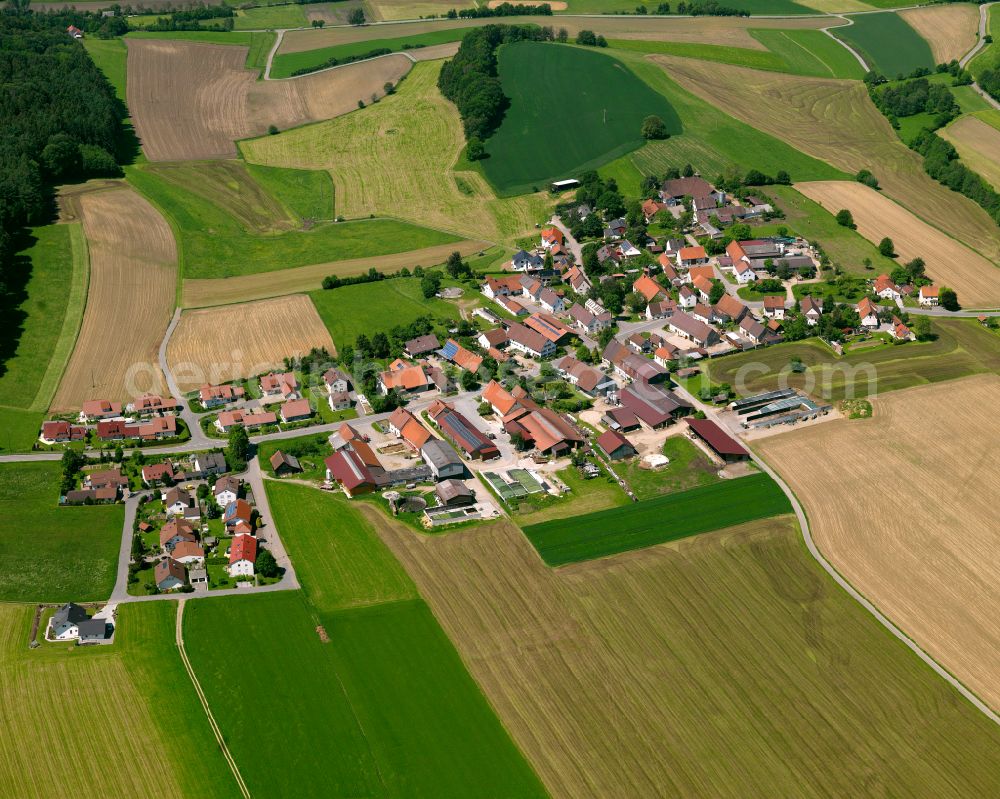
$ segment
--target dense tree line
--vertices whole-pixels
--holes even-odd
[[[292,76],[298,76],[326,69],[328,68],[389,54],[394,51],[389,48],[374,48],[364,53],[340,57],[332,57],[321,63],[316,65],[298,69],[292,72]]]
[[[525,40],[553,40],[552,28],[521,25],[504,25],[490,24],[466,33],[455,56],[444,64],[439,75],[438,86],[443,95],[455,104],[463,121],[463,128],[471,149],[476,142],[480,144],[497,130],[510,100],[503,93],[498,75],[496,51],[501,44]]]
[[[0,117],[3,121],[3,134],[0,138],[0,262],[7,270],[16,233],[26,225],[41,223],[49,212],[54,184],[120,173],[114,154],[126,111],[109,83],[80,43],[67,35],[65,27],[84,15],[91,24],[96,22],[92,15],[65,13],[47,15],[2,13],[0,17],[0,83],[5,89],[0,95]],[[4,286],[9,274],[0,275]]]
[[[664,16],[673,14],[687,16],[751,16],[749,11],[726,6],[713,0],[706,2],[695,2],[687,3],[682,0],[675,6],[673,12],[670,2],[659,3],[652,13],[660,16]],[[644,4],[639,4],[633,12],[623,11],[604,12],[607,14],[618,15],[646,15],[650,13],[649,8]]]
[[[985,69],[980,75],[978,82],[980,87],[995,99],[1000,100],[1000,68],[995,69]]]
[[[969,198],[984,208],[999,225],[1000,223],[1000,195],[984,180],[976,173],[966,167],[959,159],[958,154],[952,145],[928,129],[919,133],[911,143],[911,147],[924,157],[924,168],[929,175],[945,185]]]
[[[181,10],[170,12],[169,16],[159,16],[155,22],[145,26],[145,30],[152,31],[185,31],[196,30],[219,31],[231,31],[234,26],[235,10],[229,6],[222,5],[218,6],[197,6]],[[219,20],[223,21],[210,24],[203,24],[209,20]]]
[[[925,78],[918,78],[898,84],[881,86],[870,90],[873,101],[880,111],[892,121],[900,117],[906,117],[921,113],[936,114],[935,127],[940,127],[958,115],[960,109],[949,87],[936,83],[932,84]]]
[[[521,4],[514,4],[506,2],[492,8],[486,5],[458,10],[452,9],[447,12],[446,17],[451,19],[458,18],[485,18],[519,16],[551,16],[553,12],[550,5],[546,3],[537,5]]]

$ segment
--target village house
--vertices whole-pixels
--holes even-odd
[[[560,415],[551,409],[542,408],[529,401],[529,403],[511,412],[503,420],[504,428],[508,435],[520,435],[525,442],[543,454],[563,455],[583,444],[585,439],[573,426]]]
[[[215,483],[213,491],[216,503],[220,508],[224,508],[238,499],[240,494],[241,484],[241,479],[232,476],[220,477]]]
[[[177,434],[177,417],[172,415],[167,415],[153,418],[139,424],[138,429],[138,437],[144,440],[152,440],[175,437]]]
[[[617,218],[607,223],[603,231],[603,237],[606,239],[619,239],[623,237],[627,229],[626,221],[622,218]]]
[[[637,455],[638,453],[636,449],[620,431],[608,429],[597,438],[597,445],[607,456],[612,461],[628,459]]]
[[[180,541],[173,547],[172,558],[178,562],[187,566],[201,565],[204,561],[205,554],[203,549],[199,544],[188,541]]]
[[[667,373],[665,369],[653,361],[635,353],[628,345],[616,340],[611,340],[605,348],[602,354],[602,360],[608,365],[613,367],[617,375],[626,380],[631,380],[643,383],[658,382],[666,379]]]
[[[916,339],[916,336],[912,332],[902,321],[895,317],[894,316],[893,323],[894,321],[893,334],[894,338],[898,340],[907,340],[912,341]]]
[[[81,441],[85,439],[87,431],[87,427],[74,425],[64,421],[43,421],[41,432],[39,438],[41,442],[49,445],[74,441]]]
[[[902,296],[898,287],[893,282],[887,274],[881,274],[874,280],[873,291],[879,298],[895,301],[900,300]]]
[[[542,308],[551,313],[563,312],[565,306],[563,297],[551,288],[545,288],[539,293],[538,301]]]
[[[269,459],[270,466],[276,476],[281,477],[287,476],[293,474],[301,473],[303,469],[296,457],[280,450],[276,450]]]
[[[697,303],[694,308],[690,310],[690,315],[696,319],[707,324],[712,324],[715,320],[714,312],[711,307],[703,303]]]
[[[748,261],[741,260],[736,262],[733,268],[735,278],[739,284],[746,285],[756,280],[757,276],[755,272]]]
[[[680,267],[689,268],[708,263],[708,256],[703,246],[688,246],[680,249],[677,255],[677,262]]]
[[[158,562],[155,567],[154,572],[154,581],[157,588],[161,591],[168,591],[183,587],[186,581],[186,571],[184,566],[173,558],[169,557]]]
[[[415,358],[440,349],[440,342],[435,334],[431,333],[406,341],[403,347],[405,354],[412,358]],[[345,388],[337,390],[347,390]]]
[[[164,509],[167,514],[178,516],[185,515],[186,511],[195,506],[195,503],[190,493],[184,489],[179,487],[172,487],[161,493],[161,497],[164,503]]]
[[[717,303],[712,308],[713,316],[718,319],[729,320],[738,323],[746,316],[750,313],[749,308],[727,293],[723,295]]]
[[[85,609],[81,606],[71,602],[60,606],[49,620],[46,636],[49,640],[65,641],[76,640],[81,644],[98,642],[108,639],[108,623],[104,618],[96,619],[89,617]]]
[[[506,346],[508,342],[507,332],[501,327],[486,330],[480,333],[477,338],[477,343],[483,348],[488,350],[492,348],[496,349],[500,349]]]
[[[878,308],[872,300],[865,296],[858,304],[857,309],[860,319],[861,327],[871,330],[879,328]]]
[[[404,408],[395,408],[386,421],[390,433],[406,442],[414,452],[419,452],[424,445],[431,437],[430,431],[420,423],[414,415]]]
[[[705,323],[684,312],[677,311],[667,322],[668,329],[680,337],[688,339],[705,348],[719,342],[719,336],[718,332]]]
[[[641,294],[647,302],[653,301],[658,297],[665,294],[665,290],[657,282],[647,275],[643,275],[632,283],[632,290]]]
[[[275,413],[270,411],[259,411],[247,412],[239,410],[221,412],[213,424],[221,433],[227,433],[235,427],[242,425],[248,430],[258,428],[265,425],[272,425],[277,423],[277,417]]]
[[[749,314],[740,321],[739,326],[740,330],[745,337],[755,344],[759,344],[763,342],[767,331],[764,325]]]
[[[257,540],[254,536],[247,534],[240,534],[233,538],[230,548],[228,572],[233,577],[252,577],[255,573],[255,564],[257,556]]]
[[[380,393],[387,394],[393,389],[404,394],[412,394],[422,392],[430,389],[431,383],[422,366],[418,364],[409,364],[397,358],[390,365],[388,370],[380,373],[378,381]]]
[[[778,295],[766,295],[763,300],[763,313],[765,317],[780,320],[784,320],[785,308],[785,297]]]
[[[698,303],[698,296],[688,285],[682,285],[679,290],[678,295],[678,305],[684,309],[691,309]]]
[[[703,275],[699,274],[692,277],[692,284],[697,294],[698,299],[704,303],[709,303],[713,286],[712,280]]]
[[[243,387],[230,385],[227,384],[214,386],[206,384],[199,389],[199,400],[205,408],[212,408],[242,399],[245,395],[245,391]]]
[[[509,349],[520,352],[537,359],[550,357],[556,353],[556,344],[530,328],[515,322],[509,322],[507,328],[507,333],[509,341]]]
[[[324,373],[322,378],[327,391],[329,395],[348,393],[351,381],[349,376],[341,370],[336,368],[331,368]]]
[[[453,339],[449,338],[439,353],[444,359],[467,371],[473,372],[477,372],[482,364],[483,358],[465,348]]]
[[[223,453],[219,452],[207,452],[205,453],[197,453],[191,456],[192,469],[195,474],[202,477],[208,476],[214,474],[221,474],[227,471],[227,465]]]
[[[142,465],[141,472],[141,476],[143,484],[148,487],[152,487],[168,483],[172,483],[174,479],[173,465],[169,462],[163,462],[159,463]]]
[[[675,419],[690,413],[694,409],[688,402],[672,392],[659,386],[647,385],[633,385],[622,390],[619,397],[622,407],[633,413],[647,428],[658,429],[665,426]]]
[[[148,416],[160,414],[177,412],[180,408],[180,403],[171,397],[165,397],[146,393],[134,399],[128,404],[127,411],[140,416]]]
[[[564,235],[559,229],[553,226],[553,227],[546,228],[541,231],[541,246],[547,250],[550,250],[557,246],[561,248],[564,244]]]
[[[651,199],[647,199],[642,204],[641,209],[646,223],[649,224],[655,219],[656,215],[667,208],[665,203],[656,201]]]
[[[223,523],[227,530],[239,532],[242,528],[248,532],[252,531],[252,525],[253,511],[249,503],[244,499],[236,499],[227,505],[223,514]]]
[[[918,301],[921,306],[928,307],[937,306],[939,301],[939,291],[937,286],[921,286],[918,291]]]
[[[313,414],[310,404],[308,399],[303,398],[286,401],[281,407],[279,414],[282,422],[289,423],[304,420],[310,418]]]
[[[696,176],[667,180],[662,183],[660,191],[660,197],[668,205],[680,205],[684,197],[689,196],[693,198],[699,198],[713,196],[718,204],[725,201],[725,194],[716,190],[703,178]]]
[[[469,458],[475,460],[490,460],[501,456],[496,445],[461,413],[445,402],[437,399],[427,410],[428,417],[436,423],[441,432]]]
[[[565,356],[553,364],[558,374],[589,397],[594,397],[607,394],[618,389],[618,384],[614,379],[606,375],[602,371],[580,361],[572,356]]]
[[[522,272],[536,271],[542,269],[545,260],[538,254],[521,249],[513,257],[511,261],[510,266],[513,271]]]
[[[300,397],[298,380],[292,372],[284,373],[271,373],[261,376],[259,383],[260,389],[263,395],[261,401],[266,404],[297,399]]]
[[[122,404],[119,402],[114,402],[102,399],[96,400],[88,400],[83,402],[81,412],[79,418],[79,422],[94,422],[106,419],[114,418],[120,416],[122,412]]]
[[[177,544],[183,541],[194,543],[197,541],[194,531],[194,527],[192,523],[183,519],[171,519],[165,523],[159,532],[159,540],[160,546],[163,550],[168,552],[172,551]]]
[[[648,303],[645,313],[647,319],[651,320],[667,318],[673,314],[677,307],[677,303],[672,298]]]
[[[823,302],[822,298],[817,299],[807,295],[800,300],[800,311],[809,326],[813,326],[817,324],[821,318],[823,306]]]

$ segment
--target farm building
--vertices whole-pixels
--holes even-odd
[[[420,451],[422,459],[426,463],[437,480],[445,480],[451,478],[461,477],[465,472],[465,467],[460,457],[449,444],[439,439],[432,438],[425,443]]]
[[[404,408],[396,408],[389,416],[387,422],[390,433],[406,442],[414,452],[418,452],[431,437],[431,433],[418,421],[414,415]]]
[[[375,491],[380,486],[372,471],[358,453],[355,448],[359,441],[339,450],[325,460],[327,479],[339,483],[347,496],[351,497]]]
[[[601,421],[610,429],[625,432],[640,429],[641,425],[637,416],[631,411],[623,407],[616,407],[608,410]]]
[[[527,443],[538,449],[540,453],[561,455],[583,444],[583,437],[576,429],[558,414],[548,408],[540,408],[531,402],[531,407],[523,406],[504,417],[504,429],[510,435],[518,434]]]
[[[637,455],[637,451],[624,435],[615,430],[609,429],[600,435],[597,440],[597,444],[610,460],[623,460]]]
[[[476,372],[482,364],[482,357],[471,352],[453,339],[449,338],[439,353],[442,358],[467,371]]]
[[[303,472],[303,470],[297,458],[278,449],[270,458],[270,465],[276,476],[285,476],[291,474]]]
[[[739,442],[727,433],[713,421],[706,419],[687,418],[686,421],[692,433],[701,440],[719,457],[725,461],[732,462],[749,459],[749,453]]]
[[[428,415],[439,427],[442,433],[465,453],[467,457],[476,460],[489,460],[500,456],[500,452],[496,445],[479,430],[463,415],[446,403],[439,400],[432,404],[428,409]]]
[[[409,357],[414,358],[438,350],[441,346],[437,336],[433,334],[428,334],[407,341],[404,345],[404,351]]]
[[[448,479],[438,483],[435,489],[435,493],[438,499],[440,505],[447,507],[461,507],[471,505],[475,503],[475,496],[472,490],[464,483],[459,480],[452,479]]]
[[[647,427],[655,429],[665,426],[675,419],[686,415],[692,411],[692,405],[672,392],[655,385],[636,385],[624,389],[620,395],[621,406],[630,411]]]

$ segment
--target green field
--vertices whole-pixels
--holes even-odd
[[[768,231],[784,226],[811,242],[818,242],[830,258],[832,263],[848,273],[869,277],[890,272],[898,265],[896,261],[881,254],[877,247],[854,230],[837,224],[834,215],[793,188],[777,185],[766,187],[765,192],[773,198],[780,209],[785,213],[785,217],[767,227]],[[866,270],[863,263],[867,257],[871,262],[873,270]]]
[[[899,74],[905,75],[920,67],[934,68],[935,64],[929,44],[895,12],[851,15],[852,25],[834,28],[831,33],[849,44],[862,55],[870,67],[889,77],[895,77]]]
[[[673,134],[681,131],[680,119],[666,99],[646,86],[615,59],[588,49],[536,42],[524,41],[502,46],[498,54],[500,78],[504,93],[512,100],[499,131],[485,143],[489,157],[482,162],[485,175],[500,192],[508,194],[524,193],[553,180],[573,176],[584,170],[595,168],[641,146],[644,142],[639,130],[643,119],[650,114],[658,115]],[[538,82],[539,75],[545,75],[544,86]]]
[[[616,471],[628,484],[632,491],[639,500],[648,500],[661,495],[683,491],[717,482],[721,479],[716,474],[718,468],[687,437],[677,435],[665,439],[661,452],[671,460],[667,466],[654,470],[640,468],[638,458],[615,466]]]
[[[968,65],[969,70],[976,78],[985,69],[996,69],[1000,64],[1000,6],[993,5],[988,10],[987,33],[992,37],[993,41],[987,44]]]
[[[269,462],[272,455],[279,450],[298,459],[304,471],[293,476],[296,480],[323,480],[325,476],[324,459],[333,453],[328,441],[329,433],[312,433],[292,438],[260,442],[257,452],[262,467],[270,477],[274,474]],[[319,387],[317,391],[325,392],[325,388]]]
[[[162,39],[172,39],[249,47],[245,66],[259,69],[265,66],[267,55],[274,42],[276,34],[272,32],[227,31],[150,31],[136,30],[128,33],[125,38]]]
[[[123,505],[58,508],[61,467],[57,462],[0,464],[0,578],[0,601],[46,602],[84,601],[106,599],[113,587],[124,518]]]
[[[775,71],[787,71],[787,64],[784,59],[772,52],[752,49],[699,43],[659,41],[640,39],[611,39],[609,43],[609,48],[649,54],[664,54],[737,65],[751,68]]]
[[[763,473],[703,486],[620,507],[524,527],[525,534],[547,564],[555,566],[597,558],[646,547],[789,512],[789,502],[777,484]]]
[[[219,161],[161,165],[149,164],[128,168],[128,181],[164,212],[176,235],[182,277],[188,278],[215,278],[258,273],[333,261],[389,254],[457,241],[457,237],[390,218],[319,224],[305,231],[301,219],[295,212],[310,206],[332,210],[324,198],[333,198],[327,173],[291,170],[279,181],[280,170],[273,168],[265,181],[268,191],[252,178],[240,161]],[[283,185],[282,195],[270,193]],[[307,196],[310,189],[316,192],[313,201]]]
[[[664,95],[679,115],[683,125],[683,132],[664,141],[650,142],[630,155],[633,163],[644,174],[662,175],[668,168],[680,168],[689,163],[705,175],[714,176],[734,169],[744,171],[754,168],[772,176],[780,170],[786,170],[795,181],[845,179],[847,175],[824,162],[806,155],[780,140],[739,121],[683,89],[671,79],[662,67],[646,60],[642,54],[618,51],[614,54],[654,90]]]
[[[4,319],[0,335],[0,404],[10,408],[43,412],[47,410],[75,344],[85,305],[89,271],[86,243],[80,223],[36,227],[30,233],[31,246],[14,257],[24,268],[13,273],[5,293],[0,296],[0,313]],[[26,435],[23,431],[0,429],[0,446],[5,446],[7,434]],[[32,428],[29,443],[37,434],[37,428]]]
[[[975,320],[936,320],[931,327],[937,335],[937,340],[869,350],[862,349],[841,358],[816,339],[781,344],[752,352],[730,356],[711,362],[709,369],[713,383],[729,383],[740,396],[774,389],[784,384],[807,390],[811,395],[830,400],[837,400],[852,396],[863,396],[985,372],[1000,372],[1000,355],[996,335],[985,329]],[[789,364],[796,357],[808,368],[802,373],[790,373]],[[739,373],[746,364],[754,364],[753,369],[740,380]]]
[[[248,785],[255,795],[278,796],[294,781],[297,796],[543,796],[544,791],[496,717],[412,583],[366,518],[345,499],[306,487],[268,482],[267,492],[305,591],[191,603],[185,614],[185,640],[196,671]],[[238,675],[242,690],[233,692],[232,659],[237,652],[253,652],[253,666]],[[248,718],[266,719],[266,723],[246,724]]]
[[[785,66],[781,71],[807,76],[862,79],[864,71],[857,59],[846,49],[820,30],[801,29],[753,29],[748,32],[781,59]]]
[[[84,39],[84,46],[94,63],[105,75],[114,88],[116,95],[122,102],[126,101],[126,71],[127,48],[123,39],[101,39],[88,37]]]
[[[257,29],[305,27],[309,24],[301,5],[297,4],[285,4],[287,5],[266,6],[239,10],[234,21],[234,29],[238,31]]]
[[[405,325],[422,316],[457,321],[461,315],[456,304],[436,298],[425,299],[420,288],[420,280],[416,278],[399,278],[394,280],[340,287],[336,289],[312,291],[309,295],[334,341],[340,343],[353,343],[361,332],[367,335],[378,329],[387,330],[396,325]]]
[[[276,78],[290,77],[296,70],[318,68],[332,58],[342,59],[347,57],[363,55],[377,49],[388,49],[397,52],[416,47],[424,47],[458,41],[468,32],[468,28],[449,28],[404,37],[368,39],[300,52],[277,54],[272,62],[271,77]]]
[[[332,181],[328,173],[318,170],[306,170],[264,166],[246,163],[245,167],[248,174],[265,192],[278,199],[293,216],[300,219],[329,220],[333,218],[335,207],[335,201]]]

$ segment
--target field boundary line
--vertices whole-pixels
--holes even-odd
[[[917,643],[898,627],[852,584],[827,560],[813,540],[804,509],[793,491],[767,462],[744,441],[754,463],[773,479],[785,493],[799,522],[804,542],[810,554],[844,591],[863,607],[895,637],[903,643],[933,670],[990,720],[1000,727],[1000,716],[947,669],[940,664]]]
[[[852,26],[854,24],[853,20],[848,19],[846,15],[834,15],[844,21],[844,25],[833,25],[819,29],[843,47],[854,56],[866,73],[872,70],[860,53],[855,50],[850,44],[836,36],[831,32],[833,29]],[[861,12],[864,13],[873,13],[871,12]]]
[[[251,799],[251,795],[244,781],[237,765],[228,748],[191,664],[187,656],[183,640],[182,620],[186,598],[181,598],[178,602],[176,621],[175,641],[183,663],[221,750],[245,799]]]

